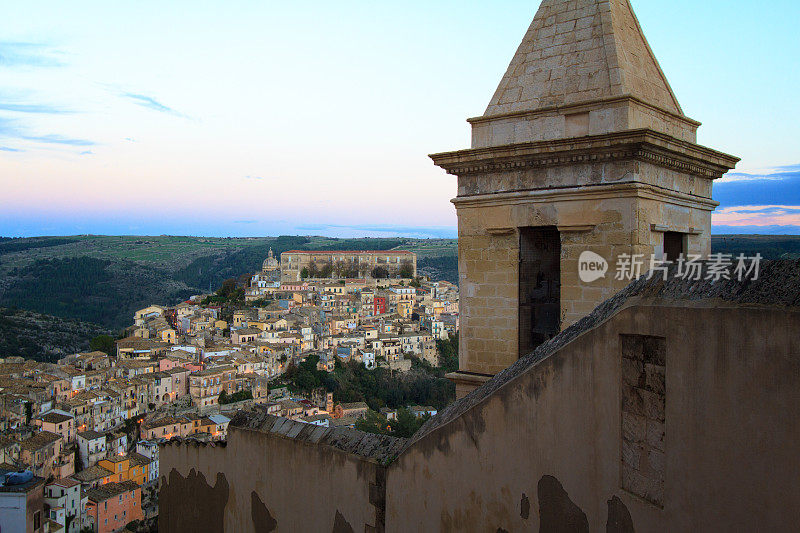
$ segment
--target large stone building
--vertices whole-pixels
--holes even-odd
[[[675,257],[681,253],[705,256],[710,252],[710,214],[717,204],[711,199],[712,182],[734,166],[739,159],[695,144],[699,123],[685,116],[650,48],[628,1],[578,1],[544,0],[482,117],[472,118],[472,149],[433,155],[435,163],[458,177],[458,195],[453,201],[457,209],[462,338],[459,373],[453,376],[462,395],[586,314],[631,281],[615,277],[615,264],[627,255],[641,254],[647,271],[651,255]],[[579,259],[584,251],[599,255],[609,266],[605,277],[586,283],[579,278]]]
[[[367,278],[372,276],[374,269],[379,268],[385,270],[390,277],[416,277],[416,256],[413,252],[393,250],[387,251],[311,251],[293,250],[281,253],[280,269],[281,273],[281,281],[286,282],[300,281],[304,271],[311,277]]]
[[[462,301],[461,391],[478,386],[430,419],[408,440],[306,424],[255,411],[236,414],[224,444],[201,444],[173,439],[162,446],[159,530],[391,532],[422,531],[519,532],[795,531],[800,520],[800,463],[795,444],[800,437],[800,338],[800,261],[767,262],[747,279],[678,279],[675,264],[664,275],[628,281],[601,277],[586,287],[578,279],[578,251],[590,251],[612,262],[624,254],[707,254],[712,180],[734,164],[734,158],[694,145],[694,122],[684,118],[640,32],[628,0],[545,0],[486,116],[475,120],[475,148],[434,158],[459,177],[459,261]]]

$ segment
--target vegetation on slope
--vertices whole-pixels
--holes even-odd
[[[316,368],[319,357],[312,355],[298,365],[292,365],[281,378],[280,382],[285,383],[293,390],[297,392],[309,393],[316,388],[323,387],[334,394],[334,400],[341,403],[364,402],[372,409],[376,411],[383,407],[397,408],[408,405],[430,405],[441,409],[454,399],[455,390],[453,383],[443,377],[443,372],[417,360],[409,372],[397,372],[381,367],[371,370],[356,362],[342,363],[337,360],[335,370],[330,373]]]
[[[11,357],[21,357],[39,361],[54,362],[68,354],[90,350],[90,338],[109,333],[105,329],[95,324],[66,319],[15,309],[0,308],[0,358]]]
[[[0,305],[27,309],[41,313],[95,323],[110,329],[121,329],[131,324],[133,312],[152,303],[175,304],[197,291],[173,280],[163,272],[131,262],[103,260],[87,257],[38,260],[24,267],[11,269],[3,281],[4,289],[0,294]]]

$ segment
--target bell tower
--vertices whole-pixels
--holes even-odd
[[[711,214],[717,204],[711,198],[712,182],[734,167],[738,158],[695,144],[699,123],[685,116],[647,42],[628,0],[544,0],[483,115],[468,120],[472,127],[471,149],[432,155],[433,162],[458,178],[457,198],[453,199],[458,218],[461,329],[460,370],[452,375],[459,398],[584,315],[626,285],[629,279],[616,279],[615,266],[621,255],[644,254],[647,271],[651,254],[672,258],[681,253],[709,255]],[[594,269],[608,263],[605,274],[589,282],[579,275],[579,256],[590,251]]]

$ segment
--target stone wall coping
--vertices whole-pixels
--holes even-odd
[[[521,118],[530,118],[540,115],[562,114],[566,115],[584,112],[607,107],[611,105],[623,103],[634,103],[688,124],[697,129],[702,123],[683,115],[674,113],[648,103],[632,95],[623,95],[601,99],[590,100],[564,105],[557,105],[539,108],[534,110],[529,110],[468,118],[467,122],[473,125],[506,119]]]
[[[259,412],[239,411],[229,423],[229,434],[231,429],[261,432],[275,437],[301,441],[310,445],[326,446],[362,459],[380,464],[386,464],[396,457],[398,451],[405,443],[406,439],[384,435],[373,434],[350,428],[334,427],[326,427],[302,422]]]

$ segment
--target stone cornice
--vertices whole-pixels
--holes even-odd
[[[647,129],[638,129],[606,134],[465,150],[430,155],[436,165],[445,169],[449,174],[466,175],[575,164],[611,161],[638,160],[696,176],[712,179],[716,179],[735,166],[739,158]]]
[[[499,192],[468,196],[459,196],[450,201],[458,208],[501,206],[520,204],[583,201],[594,201],[608,199],[631,198],[635,197],[656,200],[664,203],[709,211],[713,211],[720,203],[711,199],[687,194],[662,188],[649,184],[631,181],[613,183],[570,187]]]

